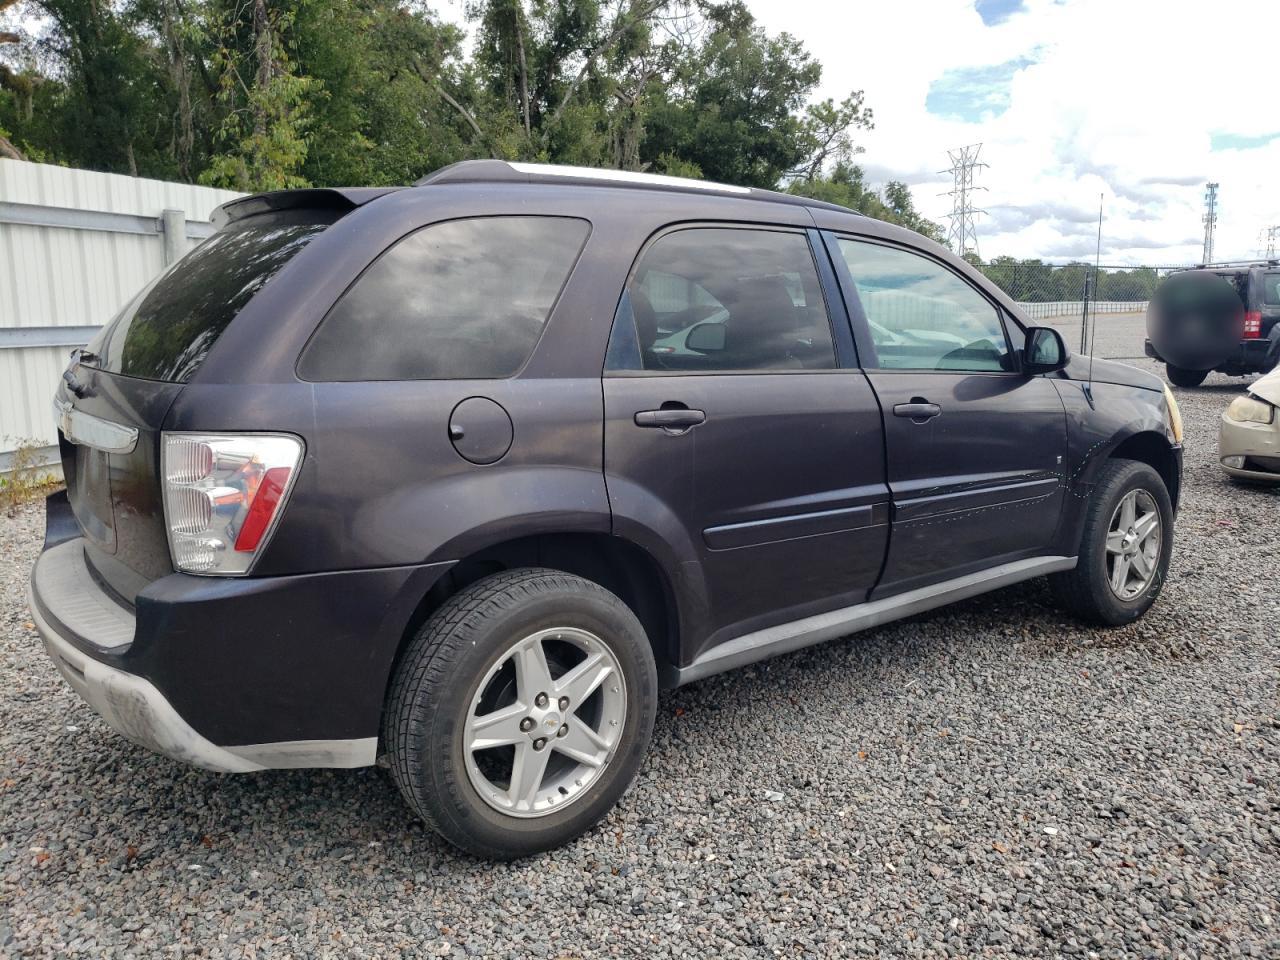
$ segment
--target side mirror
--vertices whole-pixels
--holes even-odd
[[[1026,330],[1026,338],[1023,353],[1023,372],[1029,375],[1049,373],[1062,369],[1067,363],[1068,353],[1064,340],[1056,329],[1049,327],[1031,327]]]
[[[693,327],[686,336],[685,346],[690,349],[701,352],[716,352],[724,349],[726,340],[726,328],[724,322],[702,322]]]

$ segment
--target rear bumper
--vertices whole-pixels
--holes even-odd
[[[226,772],[243,772],[264,769],[263,765],[214,744],[193,730],[155,686],[145,679],[94,660],[73,646],[43,613],[45,607],[35,599],[34,574],[28,597],[33,619],[43,639],[46,651],[70,686],[120,735],[152,751],[207,769]],[[62,547],[78,546],[73,542]]]
[[[1230,373],[1242,373],[1262,371],[1269,369],[1273,363],[1270,356],[1274,341],[1266,338],[1240,340],[1236,350],[1228,359],[1212,369]],[[1149,339],[1144,341],[1144,351],[1146,356],[1166,363]]]
[[[386,684],[404,631],[422,597],[450,563],[276,578],[211,578],[175,574],[153,582],[140,593],[134,611],[116,602],[93,576],[79,538],[48,542],[32,573],[29,591],[31,612],[51,658],[72,688],[121,735],[154,751],[208,769],[239,772],[271,768],[360,766],[374,763]]]

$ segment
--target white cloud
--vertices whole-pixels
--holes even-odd
[[[864,137],[864,165],[873,179],[904,178],[924,213],[941,221],[950,208],[945,174],[926,181],[926,171],[945,168],[947,148],[982,141],[989,168],[978,181],[989,189],[978,198],[993,215],[978,222],[983,255],[1073,257],[1092,252],[1099,195],[1104,195],[1103,258],[1121,262],[1188,262],[1200,258],[1203,183],[1211,179],[1221,183],[1216,257],[1255,256],[1260,228],[1280,221],[1280,139],[1254,149],[1210,151],[1212,133],[1259,136],[1280,131],[1280,122],[1254,93],[1273,86],[1274,63],[1241,47],[1247,37],[1275,36],[1280,30],[1280,4],[1219,0],[1208,15],[1201,6],[1164,0],[1028,0],[1025,9],[997,26],[986,27],[969,0],[900,0],[894,3],[825,3],[812,0],[748,0],[767,29],[794,33],[824,65],[822,96],[843,97],[850,89],[863,88],[876,114],[877,129]],[[1028,57],[1036,61],[1017,70],[1008,88],[1008,110],[971,122],[934,116],[924,106],[931,86],[950,71],[993,66]]]
[[[924,214],[942,222],[950,208],[948,176],[936,173],[947,165],[947,148],[984,142],[981,205],[992,212],[978,224],[982,254],[1067,258],[1093,253],[1099,195],[1104,197],[1103,259],[1127,263],[1183,263],[1199,259],[1203,185],[1209,179],[1221,183],[1216,255],[1220,259],[1256,256],[1262,227],[1280,223],[1280,138],[1251,149],[1210,150],[1213,134],[1259,137],[1280,131],[1263,93],[1274,84],[1275,64],[1258,38],[1280,36],[1280,4],[1248,0],[1216,0],[1210,11],[1186,0],[1027,0],[1023,9],[995,26],[984,25],[971,0],[896,0],[892,2],[809,0],[746,0],[769,32],[790,31],[824,66],[821,96],[838,99],[861,88],[876,116],[876,129],[859,139],[867,151],[860,159],[872,180],[904,179]],[[966,120],[935,115],[925,108],[930,89],[943,77],[972,78],[979,69],[1031,60],[1014,71],[1005,94],[982,99],[1007,109]],[[462,22],[462,0],[437,0],[435,8],[445,19]]]

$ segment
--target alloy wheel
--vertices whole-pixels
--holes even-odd
[[[1121,601],[1132,601],[1148,589],[1154,578],[1159,564],[1162,530],[1159,510],[1154,498],[1147,490],[1139,488],[1130,491],[1121,498],[1110,521],[1106,541],[1106,571],[1110,589]]]
[[[472,699],[462,734],[466,769],[473,788],[490,807],[510,816],[532,818],[559,811],[583,796],[606,768],[621,737],[626,716],[626,688],[617,658],[601,638],[581,628],[563,627],[540,630],[513,643],[497,660],[480,683]]]

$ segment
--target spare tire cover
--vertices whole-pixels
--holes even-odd
[[[1148,337],[1162,358],[1174,366],[1192,370],[1210,370],[1223,363],[1237,351],[1243,335],[1244,306],[1231,280],[1209,272],[1187,272],[1173,275],[1158,286],[1148,307],[1146,322]]]

